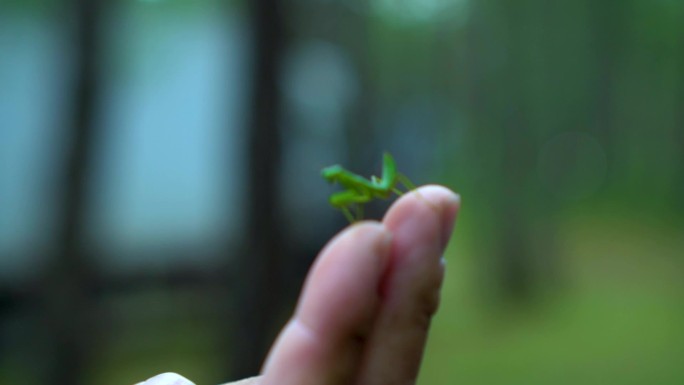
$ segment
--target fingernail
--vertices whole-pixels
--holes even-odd
[[[455,194],[451,197],[443,204],[442,210],[441,226],[442,224],[441,244],[442,250],[445,250],[450,240],[453,231],[456,218],[456,214],[458,209],[460,205],[460,196],[457,194]]]

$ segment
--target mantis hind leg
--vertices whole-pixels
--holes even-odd
[[[359,220],[363,218],[364,214],[364,208],[362,204],[356,204],[355,207],[355,212],[357,220]]]
[[[354,223],[355,221],[354,215],[351,212],[347,206],[340,206],[339,208],[344,215],[347,220],[351,223]]]
[[[338,207],[342,212],[347,220],[352,224],[357,221],[362,220],[364,211],[362,203],[356,203],[356,204],[349,205],[354,207],[354,214],[348,206],[340,206]]]

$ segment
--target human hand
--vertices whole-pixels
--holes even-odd
[[[444,270],[442,255],[450,237],[460,202],[459,197],[446,188],[432,185],[419,188],[416,192],[404,194],[392,205],[382,222],[365,221],[351,225],[331,240],[318,256],[307,278],[294,315],[281,332],[270,352],[260,376],[223,385],[326,385],[349,384],[365,385],[396,384],[415,384],[432,316],[437,309]],[[180,385],[192,383],[177,375],[165,374],[148,380],[145,385]]]

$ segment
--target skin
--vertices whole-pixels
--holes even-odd
[[[351,222],[361,219],[362,215],[362,204],[368,202],[374,198],[383,199],[389,198],[393,193],[402,194],[396,187],[397,183],[401,182],[409,188],[413,188],[412,183],[405,177],[397,172],[396,164],[392,156],[388,153],[384,153],[382,177],[378,178],[374,176],[369,180],[351,172],[338,165],[331,166],[323,169],[321,173],[323,178],[330,183],[338,183],[343,186],[345,190],[331,195],[329,199],[330,204],[334,207],[341,210],[347,219]],[[357,207],[357,213],[356,218],[349,210],[350,205]]]
[[[419,194],[405,194],[392,205],[382,222],[364,221],[353,224],[332,239],[320,253],[308,275],[295,312],[280,334],[269,354],[260,376],[226,384],[232,385],[411,385],[416,381],[431,320],[438,307],[440,290],[445,270],[442,256],[449,239],[460,204],[459,197],[446,188],[432,185],[419,188]],[[192,384],[178,375],[176,381],[167,384]]]

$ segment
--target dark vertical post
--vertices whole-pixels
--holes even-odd
[[[246,228],[246,254],[239,259],[237,277],[241,277],[237,285],[236,327],[232,342],[234,362],[232,375],[240,378],[257,374],[272,338],[270,331],[280,306],[279,257],[284,256],[279,217],[279,187],[278,183],[281,141],[280,123],[281,107],[278,75],[280,70],[283,47],[283,8],[280,0],[253,0],[248,3],[251,9],[254,48],[252,68],[252,98],[247,158],[248,166]]]
[[[97,47],[101,12],[99,0],[77,0],[69,3],[72,8],[68,10],[74,23],[73,36],[76,55],[71,103],[66,132],[66,144],[58,187],[58,202],[56,240],[57,244],[54,257],[46,273],[41,292],[41,316],[50,346],[48,350],[46,378],[47,383],[76,385],[85,384],[83,370],[90,355],[89,351],[94,339],[92,300],[89,288],[94,279],[91,269],[80,248],[86,199],[86,191],[94,130],[94,118],[99,90]]]

